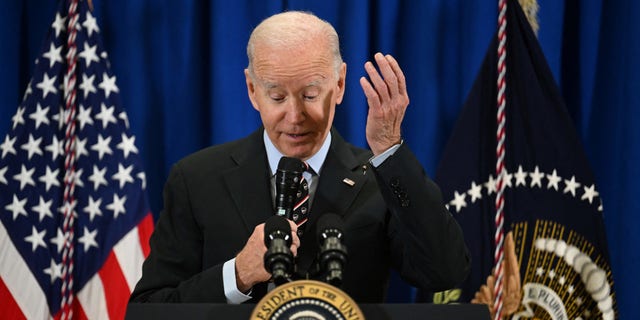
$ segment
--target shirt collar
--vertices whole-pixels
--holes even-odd
[[[331,137],[331,132],[329,132],[319,151],[306,161],[310,168],[314,170],[316,174],[320,175],[320,171],[328,153],[332,138]],[[277,171],[278,165],[280,158],[284,156],[275,146],[269,138],[265,129],[263,132],[263,139],[268,158],[269,166],[271,170],[272,176]]]

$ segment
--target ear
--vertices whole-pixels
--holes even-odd
[[[336,104],[341,104],[345,92],[346,86],[346,69],[347,65],[343,62],[340,68],[338,78],[337,87]]]
[[[256,97],[257,94],[255,85],[256,85],[251,77],[248,69],[245,69],[244,71],[247,90],[248,96],[255,110],[260,111],[259,108]]]

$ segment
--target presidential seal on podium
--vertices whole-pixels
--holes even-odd
[[[278,320],[313,319],[360,320],[365,319],[362,312],[353,299],[352,299],[343,291],[329,284],[313,280],[299,280],[282,284],[271,291],[260,300],[254,309],[250,319],[259,319],[264,320],[269,319]]]

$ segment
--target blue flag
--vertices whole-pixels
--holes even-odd
[[[505,259],[515,263],[505,275],[505,297],[512,306],[507,314],[514,319],[581,319],[594,318],[613,319],[618,316],[603,221],[603,205],[583,148],[537,40],[517,1],[509,1],[507,16],[506,126],[505,191],[505,235],[508,231],[513,240],[512,246],[505,245]],[[472,254],[472,274],[458,289],[436,293],[419,292],[418,300],[440,303],[469,302],[474,298],[482,300],[482,286],[486,284],[494,266],[494,252],[496,177],[496,153],[497,41],[493,41],[443,154],[436,178],[451,212],[463,228],[466,242]]]
[[[61,1],[41,52],[36,61],[33,75],[23,99],[11,121],[10,130],[0,142],[0,307],[3,317],[14,319],[78,318],[123,319],[129,296],[141,274],[141,265],[149,251],[148,240],[153,228],[153,221],[145,192],[146,182],[134,136],[130,130],[127,116],[121,105],[116,77],[110,69],[108,57],[100,37],[100,29],[85,0],[78,5],[75,44],[77,51],[75,95],[76,107],[74,148],[68,149],[75,154],[75,165],[68,163],[64,144],[72,138],[66,134],[65,118],[69,117],[64,96],[67,79],[69,43],[67,39],[70,1]],[[71,172],[72,185],[70,205],[64,206],[65,174]],[[70,211],[76,222],[65,229],[64,213]],[[65,243],[69,243],[69,258],[64,260]],[[68,305],[71,312],[62,313],[63,305]],[[71,287],[63,291],[63,282]]]

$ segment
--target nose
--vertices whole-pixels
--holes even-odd
[[[286,111],[285,119],[289,122],[294,124],[303,123],[306,118],[306,111],[304,103],[301,99],[289,99]]]

